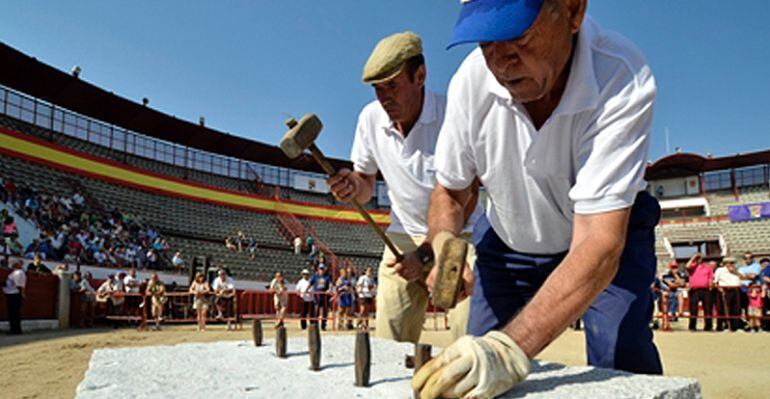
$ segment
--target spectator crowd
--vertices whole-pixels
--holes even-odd
[[[658,304],[662,317],[663,328],[668,328],[671,321],[677,321],[679,317],[689,318],[688,327],[692,332],[697,330],[698,321],[703,319],[703,331],[733,331],[770,331],[770,258],[755,259],[752,253],[746,252],[739,267],[737,258],[725,257],[719,262],[715,260],[705,260],[702,254],[696,252],[681,268],[679,263],[675,261],[670,262],[666,271],[654,282],[653,291],[660,296]]]
[[[0,218],[3,222],[3,239],[0,243],[0,253],[32,259],[38,257],[43,260],[50,260],[115,267],[156,269],[162,266],[170,250],[169,242],[154,228],[141,222],[131,215],[115,208],[106,212],[89,205],[83,195],[77,192],[70,196],[39,192],[23,184],[19,184],[8,178],[0,178],[0,198],[18,215],[34,224],[42,233],[25,247],[19,240],[19,233],[15,218],[4,208],[0,213]]]

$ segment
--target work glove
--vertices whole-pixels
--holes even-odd
[[[525,379],[530,370],[530,361],[526,355],[508,335],[499,331],[492,331],[481,337],[464,336],[445,349],[436,357],[424,365],[412,378],[412,388],[420,393],[420,399],[431,399],[440,397],[485,399],[492,398],[506,392]]]

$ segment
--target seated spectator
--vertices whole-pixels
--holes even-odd
[[[18,335],[22,334],[21,323],[21,309],[23,300],[26,298],[26,275],[22,269],[23,265],[22,262],[17,260],[12,265],[13,270],[7,277],[3,288],[6,304],[10,330],[9,334],[14,335]]]
[[[210,293],[209,285],[202,273],[198,272],[195,277],[195,279],[189,287],[189,293],[193,295],[193,308],[196,312],[198,331],[205,331],[209,305],[208,300],[208,296]]]
[[[157,272],[152,272],[151,277],[147,285],[145,295],[151,297],[151,315],[155,322],[155,330],[160,330],[160,324],[163,319],[164,306],[166,302],[167,298],[165,294],[166,292],[164,284],[159,280]]]
[[[181,251],[177,251],[174,255],[172,259],[172,264],[174,267],[176,272],[179,273],[183,272],[185,269],[185,262],[183,258],[182,259],[182,255]]]
[[[81,207],[83,206],[85,202],[85,198],[78,192],[75,192],[72,197],[72,201],[76,206]]]
[[[714,272],[714,282],[717,287],[717,305],[716,307],[718,316],[717,323],[717,330],[722,331],[725,327],[729,326],[731,331],[736,331],[740,325],[740,306],[739,297],[741,276],[735,269],[736,261],[734,257],[725,257],[722,263],[723,265]]]
[[[95,292],[87,278],[81,277],[81,273],[78,271],[73,274],[71,285],[71,291],[77,294],[79,299],[80,328],[91,327],[93,324]]]
[[[105,266],[107,263],[107,256],[106,254],[103,250],[99,249],[97,250],[96,250],[93,256],[93,257],[95,261],[98,266]]]
[[[22,255],[23,247],[18,238],[19,237],[14,237],[12,238],[7,238],[6,240],[8,249],[12,257],[13,256],[20,256]]]
[[[228,236],[228,237],[225,238],[225,245],[227,250],[233,252],[237,251],[237,247],[233,241],[234,241],[233,238]]]
[[[224,313],[227,313],[227,329],[230,330],[233,307],[233,299],[235,295],[235,288],[233,279],[227,275],[223,269],[218,272],[218,276],[213,283],[213,289],[215,296],[215,304],[217,312],[216,318],[220,320],[224,318]]]
[[[32,262],[28,264],[27,268],[27,272],[32,272],[44,274],[51,274],[51,270],[43,264],[40,255],[35,255]]]
[[[150,249],[149,251],[148,249],[146,256],[147,264],[148,268],[153,269],[157,269],[158,267],[158,257],[156,252],[154,249]]]
[[[7,216],[4,221],[3,229],[2,234],[3,232],[3,237],[10,238],[18,238],[18,230],[16,225],[15,220],[12,216]]]

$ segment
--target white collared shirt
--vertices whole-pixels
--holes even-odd
[[[572,234],[573,213],[592,214],[630,207],[637,193],[645,188],[644,174],[648,151],[656,86],[650,69],[640,51],[626,39],[614,33],[602,30],[590,17],[586,17],[579,33],[566,88],[559,104],[540,130],[535,129],[524,107],[512,99],[508,91],[498,83],[487,67],[480,48],[469,54],[452,79],[449,87],[447,113],[436,150],[437,181],[445,187],[457,190],[466,188],[478,175],[488,194],[487,216],[494,231],[509,247],[518,251],[537,254],[551,254],[568,250]]]
[[[5,287],[3,287],[3,292],[9,295],[18,294],[21,292],[20,289],[26,286],[26,276],[25,272],[21,269],[15,269],[8,274],[5,283]]]
[[[398,131],[379,102],[375,100],[364,108],[359,117],[350,158],[356,171],[368,175],[375,175],[380,170],[388,187],[388,194],[391,202],[390,223],[388,232],[409,234],[413,236],[426,235],[428,231],[427,220],[428,207],[431,193],[435,185],[434,153],[446,106],[446,98],[426,89],[421,114],[406,138]],[[482,212],[478,206],[476,210],[469,219],[465,230],[469,231]]]

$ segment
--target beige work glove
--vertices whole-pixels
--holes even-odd
[[[530,361],[526,355],[508,335],[499,331],[492,331],[481,337],[464,336],[444,350],[435,358],[424,365],[415,375],[412,380],[412,388],[419,392],[421,399],[431,399],[440,397],[459,398],[476,398],[481,399],[492,398],[506,392],[525,379],[530,369]]]

